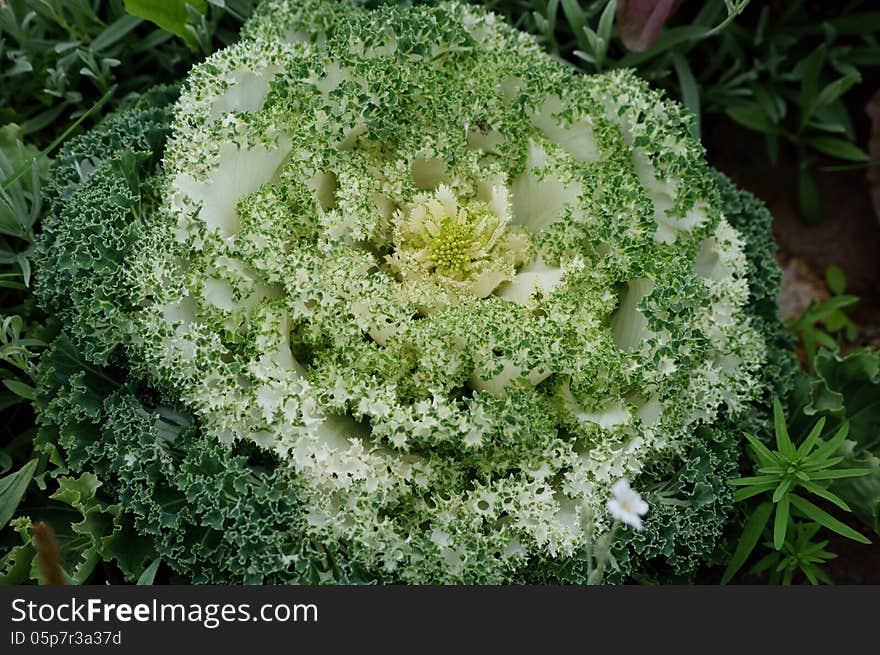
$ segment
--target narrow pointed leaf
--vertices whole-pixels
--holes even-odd
[[[795,494],[790,494],[789,497],[792,504],[806,516],[827,528],[843,536],[864,544],[871,544],[870,540],[866,537],[835,518],[820,508],[809,501]]]
[[[810,478],[813,480],[822,480],[839,479],[856,477],[860,477],[871,473],[871,469],[837,469],[839,470],[821,471],[811,474]]]
[[[774,503],[780,502],[783,496],[791,489],[793,482],[790,478],[786,478],[779,484],[774,492],[772,499]]]
[[[849,431],[849,423],[845,422],[831,439],[814,453],[814,456],[819,459],[824,459],[836,452],[843,443],[847,436]]]
[[[779,476],[767,475],[762,476],[746,477],[729,480],[729,484],[735,486],[741,486],[759,484],[776,484],[779,480]]]
[[[789,457],[793,456],[796,452],[788,434],[784,413],[780,402],[778,398],[774,398],[774,427],[778,451],[783,455]]]
[[[138,579],[136,585],[139,586],[147,586],[152,585],[161,562],[161,558],[157,558],[143,572]]]
[[[832,492],[813,482],[802,482],[801,486],[812,493],[836,505],[845,511],[849,512],[851,509],[845,501]]]
[[[797,453],[799,457],[805,457],[812,449],[815,445],[824,428],[826,418],[822,417],[817,422],[809,434],[797,449]]]
[[[4,527],[15,513],[32,479],[38,463],[36,458],[23,465],[19,470],[0,479],[0,530]]]
[[[788,526],[790,501],[789,496],[786,495],[777,503],[774,524],[773,542],[775,550],[781,550],[784,544]]]
[[[760,462],[765,465],[772,466],[780,463],[779,457],[767,448],[762,442],[752,435],[748,433],[744,433],[744,435],[754,449],[757,456]]]
[[[768,501],[758,506],[746,521],[738,544],[721,579],[721,584],[726,585],[745,563],[757,544],[769,520],[773,505]]]
[[[773,485],[764,485],[766,486],[756,485],[758,486],[739,488],[734,494],[734,502],[739,502],[758,495],[769,492],[773,489]]]

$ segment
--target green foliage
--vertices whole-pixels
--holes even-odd
[[[733,491],[728,480],[736,474],[740,448],[737,431],[745,426],[754,432],[772,427],[772,399],[775,395],[788,396],[799,379],[800,367],[792,351],[791,340],[778,317],[776,299],[782,272],[773,257],[777,247],[771,232],[772,217],[764,204],[753,195],[738,188],[723,174],[715,172],[715,182],[720,190],[725,216],[742,236],[748,265],[749,295],[748,311],[752,320],[760,325],[768,344],[768,361],[761,374],[762,398],[732,421],[721,421],[712,428],[703,428],[702,445],[692,450],[685,459],[687,464],[647,491],[644,496],[651,508],[643,532],[624,531],[614,549],[614,560],[605,576],[608,582],[635,580],[650,583],[691,580],[700,564],[718,561],[726,555],[715,547],[719,536],[728,524],[733,507]],[[589,552],[565,561],[546,559],[533,561],[524,573],[524,581],[535,584],[585,584],[590,576]],[[756,544],[762,535],[759,529],[754,539]]]
[[[867,0],[851,0],[839,3],[811,3],[801,0],[777,4],[710,0],[700,3],[683,3],[652,47],[644,52],[628,52],[612,29],[605,0],[576,1],[542,0],[530,3],[500,0],[490,4],[511,17],[519,26],[538,35],[548,48],[588,72],[617,67],[636,67],[640,74],[681,100],[696,117],[691,130],[699,136],[702,115],[724,115],[748,129],[763,134],[770,159],[776,162],[782,142],[788,142],[798,157],[800,168],[798,195],[803,219],[814,224],[821,219],[821,203],[814,179],[819,156],[864,166],[869,157],[857,143],[853,119],[844,101],[849,91],[862,80],[861,70],[880,66],[880,12],[870,10]]]
[[[4,528],[14,514],[31,481],[38,462],[35,458],[18,470],[0,479],[0,531]]]
[[[158,197],[155,169],[162,156],[175,90],[150,87],[156,82],[177,80],[197,55],[234,39],[237,25],[250,8],[250,0],[193,2],[167,24],[182,41],[124,11],[142,3],[131,0],[13,0],[0,11],[1,54],[14,64],[1,73],[2,118],[17,122],[0,131],[0,178],[28,168],[0,198],[0,287],[7,289],[0,345],[5,392],[0,404],[12,404],[35,394],[41,418],[35,474],[9,526],[0,535],[0,582],[39,581],[29,521],[47,520],[59,532],[66,574],[75,582],[104,579],[149,584],[169,570],[176,580],[208,582],[388,582],[395,578],[362,568],[344,543],[331,549],[310,542],[301,523],[286,518],[302,514],[296,483],[264,452],[248,447],[220,447],[168,389],[133,375],[123,347],[130,329],[119,310],[128,311],[131,279],[118,271],[139,238]],[[701,114],[726,114],[766,135],[771,155],[785,138],[804,150],[801,191],[805,206],[818,203],[811,181],[814,151],[858,162],[841,99],[856,80],[840,70],[857,59],[870,63],[872,35],[856,48],[851,25],[836,23],[825,34],[804,27],[797,2],[778,24],[762,14],[760,35],[731,24],[747,2],[706,2],[692,14],[687,6],[648,53],[626,53],[617,41],[613,2],[490,2],[539,35],[550,49],[588,71],[636,65],[644,76],[680,97],[697,118],[687,126],[699,136]],[[663,464],[645,474],[650,511],[644,532],[618,534],[608,581],[689,579],[701,562],[717,560],[716,543],[732,512],[733,491],[726,481],[736,473],[736,426],[760,435],[770,423],[769,399],[789,394],[797,370],[789,338],[776,317],[775,300],[779,277],[767,210],[720,175],[716,179],[726,216],[743,238],[748,267],[750,319],[767,340],[768,360],[756,382],[761,398],[740,413],[703,427],[683,465]],[[878,530],[880,470],[875,432],[855,426],[874,411],[866,399],[879,382],[866,354],[838,376],[839,360],[819,349],[813,406],[830,427],[846,420],[851,430],[840,451],[844,467],[873,470],[872,475],[835,480],[827,490]],[[797,571],[823,582],[824,542],[813,541],[821,522],[835,518],[791,505],[783,545],[753,567],[788,583]],[[33,387],[35,354],[55,335],[22,297],[30,280],[31,245],[46,206],[58,207],[61,219],[45,225],[40,257],[47,271],[39,289],[48,309],[67,330],[43,359]],[[126,108],[61,151],[52,182],[46,186],[47,158],[35,156],[54,142],[62,130],[117,84],[107,108]],[[563,561],[535,559],[522,576],[529,582],[586,582],[589,570],[586,554]],[[0,476],[31,461],[30,436],[26,431],[0,449]],[[806,70],[789,70],[801,46],[785,37],[802,29],[806,46],[823,39],[824,56],[813,55]],[[764,533],[775,503],[768,500],[749,518],[751,543],[738,566],[742,566]],[[840,306],[812,321],[834,335],[852,330]],[[71,199],[94,210],[93,218],[67,208]],[[829,289],[841,297],[840,275],[829,273]]]
[[[757,575],[769,572],[769,584],[790,585],[799,570],[812,585],[825,584],[833,584],[827,573],[819,567],[838,556],[826,550],[829,541],[825,540],[815,542],[814,538],[822,526],[818,523],[794,521],[781,549],[776,549],[772,542],[768,542],[764,545],[771,551],[751,568],[749,572]]]
[[[13,122],[21,125],[22,135],[40,148],[48,144],[58,133],[57,124],[69,121],[86,111],[102,95],[115,85],[119,88],[110,105],[114,109],[126,98],[158,83],[176,81],[191,65],[197,56],[172,34],[128,13],[122,0],[8,0],[0,9],[0,57],[9,62],[0,73],[0,124]],[[191,42],[199,44],[202,55],[235,39],[240,22],[251,12],[253,0],[211,1],[205,17],[187,33]]]
[[[370,578],[338,555],[304,542],[301,527],[290,520],[298,514],[295,486],[255,453],[230,453],[227,447],[203,436],[188,413],[161,403],[159,397],[116,369],[99,369],[87,362],[68,340],[61,338],[41,360],[41,393],[37,401],[41,419],[41,441],[64,448],[70,467],[91,469],[103,481],[102,491],[130,513],[131,530],[92,530],[91,547],[81,550],[84,562],[90,562],[96,547],[103,546],[105,560],[115,559],[130,582],[146,574],[145,564],[158,556],[170,563],[181,580],[189,583],[224,584],[363,582]],[[90,489],[97,490],[95,477],[89,477]],[[83,525],[92,528],[94,522],[84,520]],[[110,508],[101,502],[103,515]]]
[[[770,520],[771,510],[775,510],[772,528],[772,546],[777,552],[787,548],[789,552],[781,558],[788,563],[790,557],[804,549],[811,536],[808,532],[800,533],[787,544],[787,538],[797,515],[850,539],[863,543],[871,543],[868,539],[808,500],[804,495],[810,494],[847,512],[851,511],[849,505],[829,488],[834,481],[865,476],[871,472],[868,468],[837,468],[845,458],[837,454],[848,435],[849,424],[844,422],[829,439],[822,438],[826,421],[823,417],[818,420],[804,439],[796,447],[790,438],[782,406],[778,400],[774,400],[774,429],[776,449],[772,451],[759,439],[749,434],[745,435],[751,447],[749,451],[758,475],[731,480],[730,484],[739,488],[734,495],[735,501],[740,502],[761,496],[769,496],[769,504],[766,500],[756,507],[745,523],[741,538],[722,579],[722,583],[728,582],[744,563]]]
[[[804,349],[808,368],[812,371],[817,353],[821,348],[838,351],[843,340],[851,342],[856,339],[859,333],[858,328],[844,310],[852,307],[860,301],[857,296],[845,294],[846,288],[846,275],[840,267],[831,264],[826,271],[826,283],[833,296],[829,299],[818,303],[812,301],[801,316],[789,320],[787,327]]]
[[[89,497],[90,491],[73,489],[91,479],[53,480],[67,471],[63,453],[50,443],[39,443],[35,454],[32,412],[28,406],[35,395],[36,356],[57,334],[56,321],[36,310],[30,296],[32,247],[43,215],[56,193],[69,192],[97,160],[77,161],[73,178],[64,181],[66,190],[59,190],[59,179],[47,184],[51,151],[84,123],[91,126],[111,109],[133,104],[144,90],[164,79],[174,80],[198,57],[169,33],[125,12],[122,0],[11,0],[0,5],[0,55],[5,63],[0,75],[0,283],[0,381],[0,408],[4,409],[3,436],[0,445],[0,475],[17,470],[38,457],[31,483],[16,503],[15,517],[0,534],[0,553],[6,553],[0,568],[0,581],[13,582],[39,579],[28,517],[49,522],[60,540],[70,580],[137,578],[145,569],[143,558],[151,553],[149,542],[133,533],[129,518],[121,518],[118,506]],[[212,1],[206,13],[188,27],[202,54],[237,37],[237,27],[250,11],[252,0]],[[149,92],[141,104],[160,103],[156,92]],[[4,494],[4,509],[12,503],[12,493]],[[153,114],[146,111],[137,116],[149,123]],[[96,479],[94,483],[96,497],[102,493]]]
[[[23,142],[21,128],[13,123],[0,127],[0,225],[0,289],[23,289],[30,281],[30,267],[28,258],[34,238],[34,230],[42,208],[42,187],[47,177],[49,161],[40,157],[36,148]],[[18,270],[8,270],[12,265]]]
[[[845,422],[850,427],[848,437],[837,454],[844,456],[843,465],[867,469],[871,473],[861,477],[834,481],[830,489],[851,506],[855,515],[880,535],[880,353],[875,349],[862,349],[843,356],[821,350],[816,359],[816,377],[805,384],[798,401],[805,404],[806,415],[825,417],[832,428]]]
[[[191,31],[189,10],[193,10],[203,16],[207,9],[207,0],[124,0],[125,10],[134,16],[146,19],[166,30],[184,39],[188,46],[193,49],[198,48],[198,43]]]
[[[159,88],[83,137],[66,145],[58,155],[48,200],[54,214],[44,225],[38,255],[40,273],[36,289],[47,308],[64,324],[68,335],[57,339],[41,360],[36,408],[41,425],[38,441],[42,453],[77,474],[88,471],[103,483],[94,495],[108,506],[119,504],[136,533],[148,539],[154,550],[125,568],[128,580],[145,574],[147,563],[159,558],[182,580],[201,582],[314,582],[395,580],[395,574],[364,570],[344,539],[330,547],[313,544],[304,521],[302,484],[264,448],[222,445],[181,403],[178,393],[166,384],[155,384],[130,358],[131,325],[125,320],[134,310],[132,279],[119,270],[149,233],[159,198],[157,168],[163,156],[174,92]],[[621,533],[615,556],[617,568],[609,579],[654,579],[691,575],[699,563],[711,557],[732,505],[732,491],[725,481],[734,473],[738,449],[734,421],[765,422],[766,409],[759,403],[742,407],[742,416],[725,417],[696,430],[688,458],[671,457],[655,463],[642,480],[653,508],[642,534]],[[749,281],[748,320],[772,337],[767,346],[772,367],[785,367],[777,357],[777,327],[771,307],[779,272],[768,256],[773,247],[766,210],[749,195],[736,190],[724,177],[714,175],[703,182],[713,190],[717,182],[725,216],[743,231],[745,262],[736,261]],[[576,557],[570,562],[538,562],[526,578],[552,580],[557,566],[578,568]],[[763,372],[754,384],[766,398],[773,393]]]
[[[124,337],[125,328],[117,305],[130,284],[120,266],[141,234],[144,213],[154,209],[146,172],[152,170],[161,157],[170,119],[170,104],[177,96],[176,88],[156,87],[143,95],[131,110],[108,119],[99,128],[70,143],[60,152],[51,186],[46,193],[48,202],[63,208],[61,221],[46,222],[37,255],[44,274],[37,280],[36,289],[46,310],[65,324],[75,341],[84,347],[95,361],[105,362]],[[79,211],[81,207],[89,207],[88,212]]]

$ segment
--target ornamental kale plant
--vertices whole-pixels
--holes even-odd
[[[38,246],[36,294],[63,327],[37,371],[38,447],[72,473],[98,476],[100,491],[130,519],[115,522],[114,541],[129,533],[150,543],[137,563],[127,562],[128,576],[160,556],[182,580],[195,582],[587,582],[596,544],[609,534],[611,486],[624,477],[642,492],[649,508],[641,530],[616,530],[607,580],[691,574],[700,561],[710,560],[730,507],[741,429],[767,423],[767,404],[794,367],[775,313],[777,271],[766,209],[706,165],[703,150],[688,132],[690,116],[628,71],[580,76],[544,53],[533,40],[484,10],[463,4],[366,10],[359,3],[265,0],[244,28],[242,40],[194,67],[181,90],[160,86],[64,147],[51,172],[50,211]],[[641,528],[644,504],[627,495],[625,513]]]

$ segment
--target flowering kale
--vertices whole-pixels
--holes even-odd
[[[763,215],[706,165],[700,145],[686,134],[687,115],[628,72],[578,77],[495,16],[465,4],[367,11],[347,2],[265,0],[237,43],[193,69],[172,109],[172,91],[161,90],[68,147],[55,168],[53,210],[40,245],[39,296],[64,319],[66,334],[44,361],[40,416],[47,442],[64,452],[72,469],[95,470],[171,567],[194,581],[307,581],[502,582],[579,579],[559,573],[619,517],[640,528],[645,508],[616,487],[618,506],[606,503],[618,478],[632,479],[651,505],[642,532],[620,531],[617,559],[630,572],[657,555],[684,572],[710,553],[731,500],[726,486],[736,455],[733,420],[751,420],[769,390],[760,369],[777,358],[777,324],[761,305],[776,285]],[[752,224],[747,242],[726,217]],[[671,544],[667,527],[675,523],[687,534]]]

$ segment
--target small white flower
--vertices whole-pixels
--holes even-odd
[[[612,496],[607,503],[608,510],[614,518],[633,527],[637,530],[641,530],[643,526],[641,517],[646,514],[649,508],[647,503],[642,499],[639,493],[632,489],[626,479],[619,479],[611,488]]]

